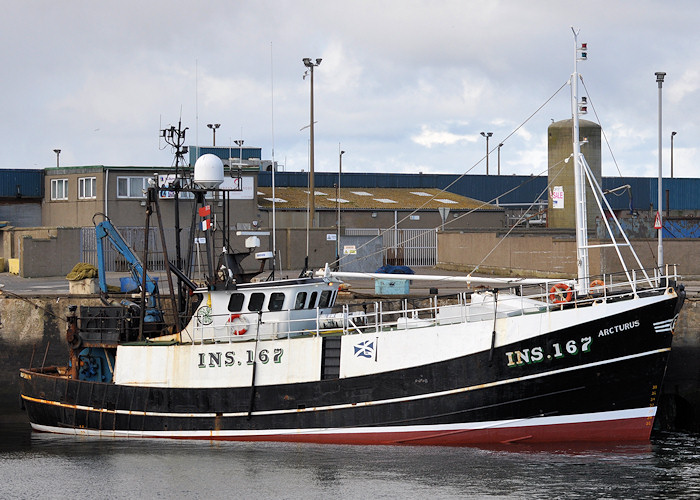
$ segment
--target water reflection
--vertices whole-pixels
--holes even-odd
[[[100,439],[28,433],[26,425],[3,425],[0,449],[0,480],[7,497],[34,497],[55,498],[94,494],[94,487],[97,483],[106,497],[182,497],[230,498],[235,495],[250,498],[326,498],[330,496],[346,498],[424,498],[486,497],[523,498],[643,498],[700,497],[700,437],[682,434],[666,434],[655,437],[650,444],[556,445],[536,446],[521,444],[472,448],[348,446],[278,443],[203,442]]]

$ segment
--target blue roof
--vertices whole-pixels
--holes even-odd
[[[223,160],[227,160],[230,158],[239,158],[239,150],[238,146],[224,147],[188,146],[190,165],[194,166],[196,159],[205,154],[214,154]],[[252,147],[243,147],[240,151],[243,160],[256,159],[261,159],[262,148]]]
[[[23,169],[0,169],[0,198],[42,198],[44,185],[43,180],[43,170]]]

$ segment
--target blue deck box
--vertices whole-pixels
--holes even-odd
[[[398,279],[394,280],[388,279],[375,279],[375,293],[378,295],[408,295],[410,287],[410,279]]]

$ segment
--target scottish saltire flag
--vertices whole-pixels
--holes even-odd
[[[374,342],[369,340],[358,343],[354,347],[354,353],[355,357],[361,357],[372,358],[374,353]]]

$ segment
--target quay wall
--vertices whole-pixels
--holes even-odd
[[[486,230],[438,232],[437,267],[447,269],[471,272],[478,266],[477,272],[502,276],[514,276],[571,278],[577,275],[576,244],[574,232],[547,229],[512,233],[506,238],[506,230]],[[678,266],[678,271],[682,276],[691,278],[700,277],[700,259],[696,258],[700,250],[700,239],[664,239],[664,262]],[[616,252],[612,247],[589,248],[589,264],[591,275],[619,273],[623,271]],[[658,240],[654,239],[635,239],[630,242],[643,267],[648,269],[657,267]],[[629,248],[621,248],[621,254],[630,269],[639,269]],[[604,242],[591,239],[589,244],[594,245]]]
[[[0,293],[0,409],[15,410],[19,407],[19,368],[30,366],[65,365],[69,348],[65,341],[65,317],[69,305],[100,305],[98,296],[14,296]],[[696,293],[687,300],[678,322],[666,376],[660,397],[656,426],[663,430],[680,430],[700,432],[700,365],[697,361],[700,356],[700,296]]]
[[[700,364],[698,360],[700,356],[700,294],[689,290],[688,297],[681,312],[677,323],[665,378],[660,397],[659,412],[657,424],[664,430],[685,430],[695,432],[700,432]]]
[[[20,367],[39,366],[66,365],[68,357],[68,346],[65,339],[66,316],[69,305],[97,305],[101,303],[98,296],[14,296],[3,292],[0,296],[0,408],[13,410],[19,407],[19,371]]]

